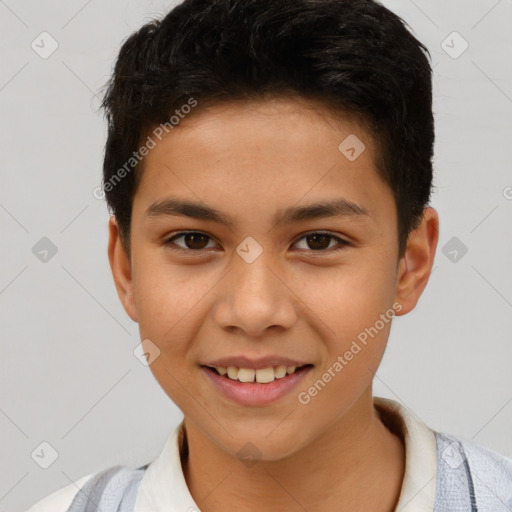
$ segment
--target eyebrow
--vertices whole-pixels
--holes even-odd
[[[319,202],[305,206],[287,208],[276,213],[273,219],[273,226],[277,227],[286,224],[296,223],[302,221],[331,217],[369,217],[369,210],[351,201],[341,198],[335,200]],[[228,215],[206,205],[187,200],[183,200],[175,198],[168,198],[151,204],[147,209],[145,215],[151,218],[163,216],[182,216],[200,220],[212,221],[230,227],[234,226],[234,220]]]

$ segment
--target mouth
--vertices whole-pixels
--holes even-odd
[[[211,366],[203,365],[204,368],[215,373],[220,376],[234,381],[238,381],[244,383],[249,383],[268,384],[276,380],[285,378],[289,376],[302,371],[306,368],[314,366],[311,363],[299,366],[291,366],[281,365],[255,369],[253,368],[241,368],[233,366],[224,367],[220,366]]]
[[[201,365],[201,369],[212,384],[214,389],[224,397],[241,405],[255,407],[268,405],[288,395],[304,378],[313,367],[312,363],[296,366],[288,366],[282,365],[259,368],[230,367]]]

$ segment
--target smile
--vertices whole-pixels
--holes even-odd
[[[218,366],[213,367],[204,365],[200,367],[219,392],[228,398],[242,405],[251,406],[261,406],[269,404],[285,396],[300,382],[313,366],[309,364],[299,366],[289,366],[281,365],[255,369],[230,366],[226,367]]]
[[[276,379],[281,379],[296,372],[297,366],[290,366],[280,365],[278,366],[258,369],[246,368],[240,368],[232,366],[227,367],[216,367],[212,368],[220,375],[225,376],[230,379],[248,383],[255,382],[264,384],[272,382]]]

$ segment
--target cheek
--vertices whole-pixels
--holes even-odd
[[[326,327],[321,335],[325,341],[326,353],[315,384],[307,393],[306,400],[316,393],[323,395],[317,402],[327,404],[329,400],[349,399],[358,395],[370,384],[383,356],[393,319],[397,310],[393,309],[394,299],[394,275],[395,265],[392,253],[388,258],[382,251],[380,257],[375,261],[361,259],[356,262],[338,268],[309,288],[311,306]]]
[[[141,340],[148,339],[158,347],[159,355],[151,365],[151,370],[164,389],[172,394],[179,404],[180,384],[191,381],[196,370],[198,333],[205,321],[212,306],[214,290],[221,276],[206,265],[178,265],[169,263],[163,255],[154,255],[155,251],[148,251],[145,259],[143,254],[139,255],[133,278],[134,292]]]
[[[311,309],[326,325],[328,331],[335,337],[342,339],[353,336],[375,323],[383,313],[392,306],[394,298],[394,267],[391,261],[370,262],[366,263],[360,260],[336,268],[324,269],[314,275],[302,276],[304,301]]]
[[[134,301],[137,309],[139,328],[142,340],[148,338],[159,347],[161,351],[179,350],[180,345],[179,341],[183,336],[184,320],[197,304],[204,293],[199,286],[195,286],[187,271],[180,271],[180,267],[172,266],[148,251],[134,256],[133,275],[133,283]]]
[[[199,286],[199,280],[190,278],[186,270],[166,263],[145,260],[144,264],[140,259],[137,273],[133,276],[134,296],[136,301],[140,336],[141,341],[148,339],[157,347],[158,355],[150,364],[150,369],[162,389],[181,410],[189,412],[190,397],[186,390],[190,387],[190,380],[195,374],[194,363],[190,360],[190,346],[196,331],[197,319],[201,313],[201,299],[205,293],[205,286]]]
[[[159,328],[164,332],[168,329],[191,308],[197,293],[193,286],[194,279],[190,279],[190,271],[184,266],[172,265],[166,257],[164,248],[145,247],[141,241],[138,253],[133,254],[133,271],[132,275],[135,301],[141,325],[150,326],[154,329]]]

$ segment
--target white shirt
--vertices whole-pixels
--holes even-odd
[[[434,431],[429,428],[411,412],[399,403],[389,399],[374,397],[374,404],[386,425],[400,432],[403,437],[405,445],[405,473],[396,512],[434,512],[437,474],[437,449]],[[144,474],[138,491],[134,512],[197,512],[201,509],[194,501],[187,486],[182,470],[180,456],[181,422],[170,434],[159,457],[150,464]],[[65,512],[79,489],[96,473],[91,473],[71,484],[58,490],[34,504],[27,512]]]

